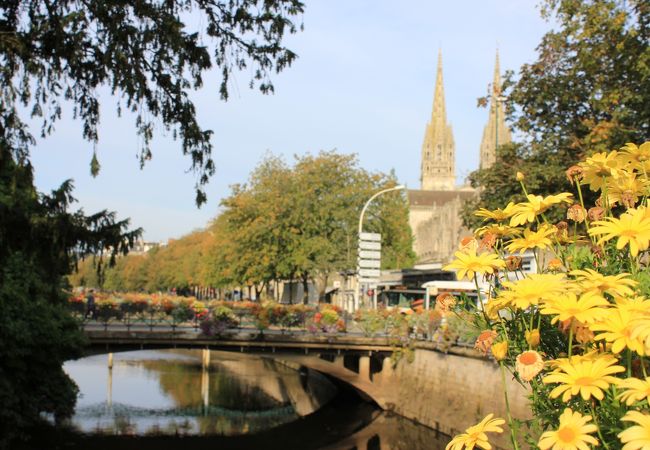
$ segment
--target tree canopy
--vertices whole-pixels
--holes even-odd
[[[397,184],[393,174],[373,174],[361,169],[355,156],[339,154],[335,152],[322,152],[317,155],[296,156],[293,166],[272,155],[266,157],[252,172],[247,183],[233,186],[231,195],[222,201],[223,210],[206,230],[197,231],[144,255],[133,255],[119,259],[116,266],[108,271],[103,288],[118,290],[143,290],[152,291],[194,285],[221,287],[251,286],[260,291],[272,281],[299,280],[306,282],[318,278],[324,281],[335,272],[356,268],[357,229],[360,211],[369,197],[378,190]],[[416,259],[412,249],[412,236],[408,221],[408,206],[404,197],[397,192],[380,197],[368,208],[363,229],[382,233],[382,268],[410,267]],[[88,263],[80,273],[71,277],[72,283],[78,285],[98,285],[92,267]]]
[[[251,87],[257,87],[264,93],[274,91],[270,75],[289,66],[297,55],[282,45],[283,36],[298,29],[291,19],[303,12],[303,4],[298,0],[177,0],[173,1],[141,0],[135,1],[14,0],[2,2],[0,9],[0,128],[16,158],[26,158],[33,143],[23,111],[41,120],[41,133],[44,137],[53,131],[55,122],[61,118],[64,101],[72,104],[75,117],[83,123],[83,137],[92,142],[99,141],[98,126],[100,119],[99,88],[109,88],[117,101],[118,114],[124,107],[136,114],[136,132],[141,138],[140,161],[143,165],[152,155],[150,143],[158,123],[180,140],[183,153],[190,156],[192,170],[197,174],[196,203],[200,206],[206,199],[203,186],[214,172],[211,141],[212,131],[202,128],[197,121],[195,107],[187,92],[202,86],[204,72],[216,68],[221,72],[219,91],[222,99],[228,99],[228,81],[233,70],[251,69]],[[99,167],[94,154],[90,170],[95,174]],[[199,22],[202,26],[196,29],[187,24]]]
[[[335,152],[322,152],[317,155],[296,156],[293,167],[289,167],[281,160],[271,157],[262,162],[252,174],[248,184],[234,187],[232,195],[223,201],[224,208],[221,233],[228,236],[228,251],[215,253],[217,271],[214,278],[223,279],[227,275],[237,282],[258,285],[274,280],[302,280],[304,284],[316,277],[325,278],[334,272],[356,267],[357,229],[360,211],[368,198],[377,190],[397,184],[394,175],[372,174],[358,167],[356,156],[339,154]],[[393,199],[382,199],[371,206],[366,221],[366,229],[382,232],[385,255],[384,268],[413,265],[412,236],[408,222],[408,208],[403,196],[393,193]]]
[[[79,356],[83,340],[77,324],[70,316],[66,303],[64,276],[69,273],[80,256],[87,253],[109,250],[111,259],[126,251],[138,236],[141,230],[127,231],[128,221],[116,222],[113,214],[104,211],[87,217],[81,210],[71,214],[67,210],[73,199],[71,195],[72,185],[69,181],[49,195],[38,194],[34,188],[31,166],[15,162],[6,143],[0,137],[0,447],[4,447],[9,441],[28,436],[28,429],[38,421],[42,413],[52,413],[57,419],[72,413],[76,400],[76,387],[61,368],[64,361]]]
[[[469,226],[475,224],[470,212],[478,206],[492,209],[503,206],[515,195],[509,187],[517,184],[514,179],[516,170],[525,172],[527,184],[535,194],[549,194],[569,187],[564,171],[588,154],[618,148],[629,142],[641,142],[650,139],[650,5],[642,0],[544,0],[541,13],[548,18],[555,18],[559,28],[546,33],[537,49],[537,61],[522,66],[518,78],[512,72],[506,77],[502,90],[507,98],[510,121],[520,133],[520,142],[497,149],[497,161],[491,169],[475,171],[470,178],[473,186],[483,188],[479,204],[468,204],[464,220]]]

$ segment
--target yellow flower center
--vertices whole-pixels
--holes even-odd
[[[578,378],[575,380],[575,384],[581,386],[590,386],[592,383],[594,378],[586,376],[588,377],[582,377]]]
[[[475,442],[479,441],[481,431],[476,431],[474,432],[469,434],[469,441],[471,442]]]
[[[574,441],[577,436],[577,435],[574,429],[569,427],[563,427],[558,430],[558,439],[564,442],[567,443],[575,442]]]

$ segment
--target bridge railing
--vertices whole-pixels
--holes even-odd
[[[361,310],[352,315],[330,304],[322,304],[317,306],[303,305],[290,305],[244,301],[216,301],[204,302],[191,297],[146,295],[142,294],[98,294],[94,306],[89,307],[85,297],[74,297],[69,300],[69,306],[82,325],[95,325],[105,327],[147,328],[151,330],[158,327],[193,329],[207,336],[221,336],[233,331],[254,330],[262,334],[268,330],[283,333],[306,333],[334,335],[342,333],[351,333],[372,337],[391,337],[397,345],[408,346],[411,341],[418,340],[434,341],[441,345],[473,344],[477,333],[467,328],[467,321],[455,314],[446,314],[438,310],[416,310],[406,314],[397,310]]]

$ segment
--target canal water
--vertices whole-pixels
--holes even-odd
[[[218,449],[321,450],[398,450],[443,449],[450,438],[430,429],[399,417],[386,414],[351,388],[308,368],[288,365],[278,360],[236,353],[194,350],[157,350],[97,355],[66,363],[64,369],[80,388],[76,410],[65,430],[56,440],[67,448],[166,450]]]

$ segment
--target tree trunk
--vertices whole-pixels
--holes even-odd
[[[325,300],[327,286],[328,284],[328,280],[329,278],[327,274],[326,273],[323,277],[323,286],[319,293],[319,301],[321,300]]]
[[[307,305],[309,302],[309,286],[308,281],[309,283],[309,278],[308,274],[304,274],[306,275],[303,275],[303,304]]]
[[[294,276],[296,274],[292,273],[290,277],[289,296],[289,303],[292,304],[293,304],[293,288],[294,282],[293,284]]]
[[[261,301],[261,295],[266,285],[266,282],[265,282],[260,285],[255,285],[256,300],[259,302]]]

